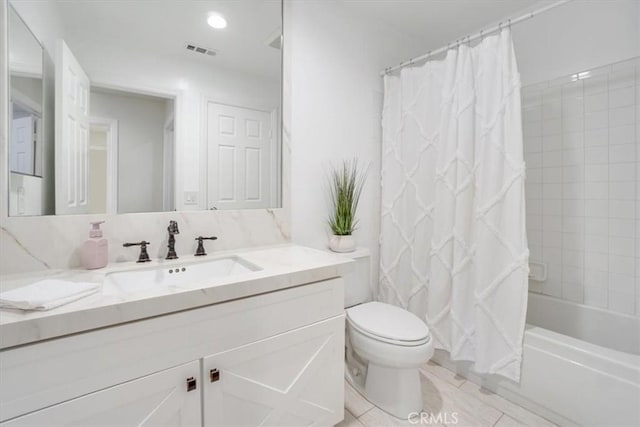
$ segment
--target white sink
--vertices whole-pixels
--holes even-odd
[[[152,290],[158,288],[184,287],[197,284],[205,284],[209,281],[261,270],[261,268],[237,256],[226,257],[208,260],[185,262],[172,262],[171,265],[157,266],[110,273],[106,275],[103,287],[103,295],[113,295]]]

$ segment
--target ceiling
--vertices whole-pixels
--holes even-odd
[[[107,54],[124,50],[133,52],[137,55],[158,58],[169,58],[175,61],[194,61],[198,63],[275,79],[280,79],[280,51],[267,45],[267,40],[281,29],[281,13],[279,0],[205,0],[191,1],[157,0],[134,1],[130,0],[56,0],[64,27],[65,39],[80,60],[83,55],[89,58],[101,53]],[[208,26],[206,21],[208,13],[213,11],[221,13],[228,20],[228,27],[222,30],[216,30]],[[218,53],[214,57],[188,51],[184,46],[188,43],[214,50]]]
[[[412,37],[420,44],[423,53],[443,46],[464,36],[472,34],[506,19],[518,17],[526,11],[532,10],[554,2],[556,0],[342,0],[345,7],[361,16],[377,21],[379,25],[404,33]]]

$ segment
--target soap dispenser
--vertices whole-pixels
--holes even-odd
[[[89,233],[89,239],[86,240],[82,246],[81,253],[81,261],[84,268],[89,269],[96,269],[105,267],[108,262],[108,242],[106,238],[103,238],[103,234],[100,225],[105,221],[98,221],[94,222],[91,222],[92,227]]]

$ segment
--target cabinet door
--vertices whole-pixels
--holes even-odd
[[[285,426],[334,425],[343,419],[344,333],[344,316],[340,316],[260,341],[209,356],[203,360],[204,386],[204,426]]]
[[[165,426],[169,427],[184,426],[201,426],[200,374],[199,361],[189,363],[118,385],[6,421],[1,426],[105,426]],[[188,391],[188,380],[192,376],[196,381],[195,389]]]

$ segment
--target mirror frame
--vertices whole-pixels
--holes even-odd
[[[9,169],[8,165],[9,145],[9,91],[10,83],[8,41],[8,32],[9,0],[0,0],[0,69],[0,228],[7,233],[13,225],[18,225],[27,219],[39,219],[48,220],[53,217],[55,221],[65,221],[69,218],[84,224],[91,220],[116,216],[133,216],[172,213],[170,212],[138,212],[134,213],[61,215],[9,216]],[[289,0],[280,0],[281,33],[280,76],[280,104],[279,119],[280,147],[279,164],[281,169],[280,176],[279,206],[267,208],[236,210],[236,209],[210,211],[206,209],[206,197],[200,197],[197,210],[181,210],[171,211],[180,214],[195,212],[208,212],[212,215],[230,215],[235,216],[243,212],[264,211],[282,218],[289,226],[291,213],[290,158],[290,141],[288,132],[290,120],[290,90],[287,76],[291,68],[290,45],[286,35],[289,25],[288,20],[290,5]],[[95,86],[120,90],[127,90],[139,93],[174,98],[176,117],[181,106],[181,93],[164,90],[142,90],[95,82]],[[181,188],[181,169],[177,161],[174,180],[176,189]],[[43,49],[43,57],[45,48],[40,39],[34,36]],[[200,176],[201,181],[206,179],[206,173]],[[175,145],[179,153],[180,143]],[[176,129],[181,125],[176,120]],[[44,57],[43,59],[43,76],[44,74]],[[32,30],[27,26],[32,34]]]

